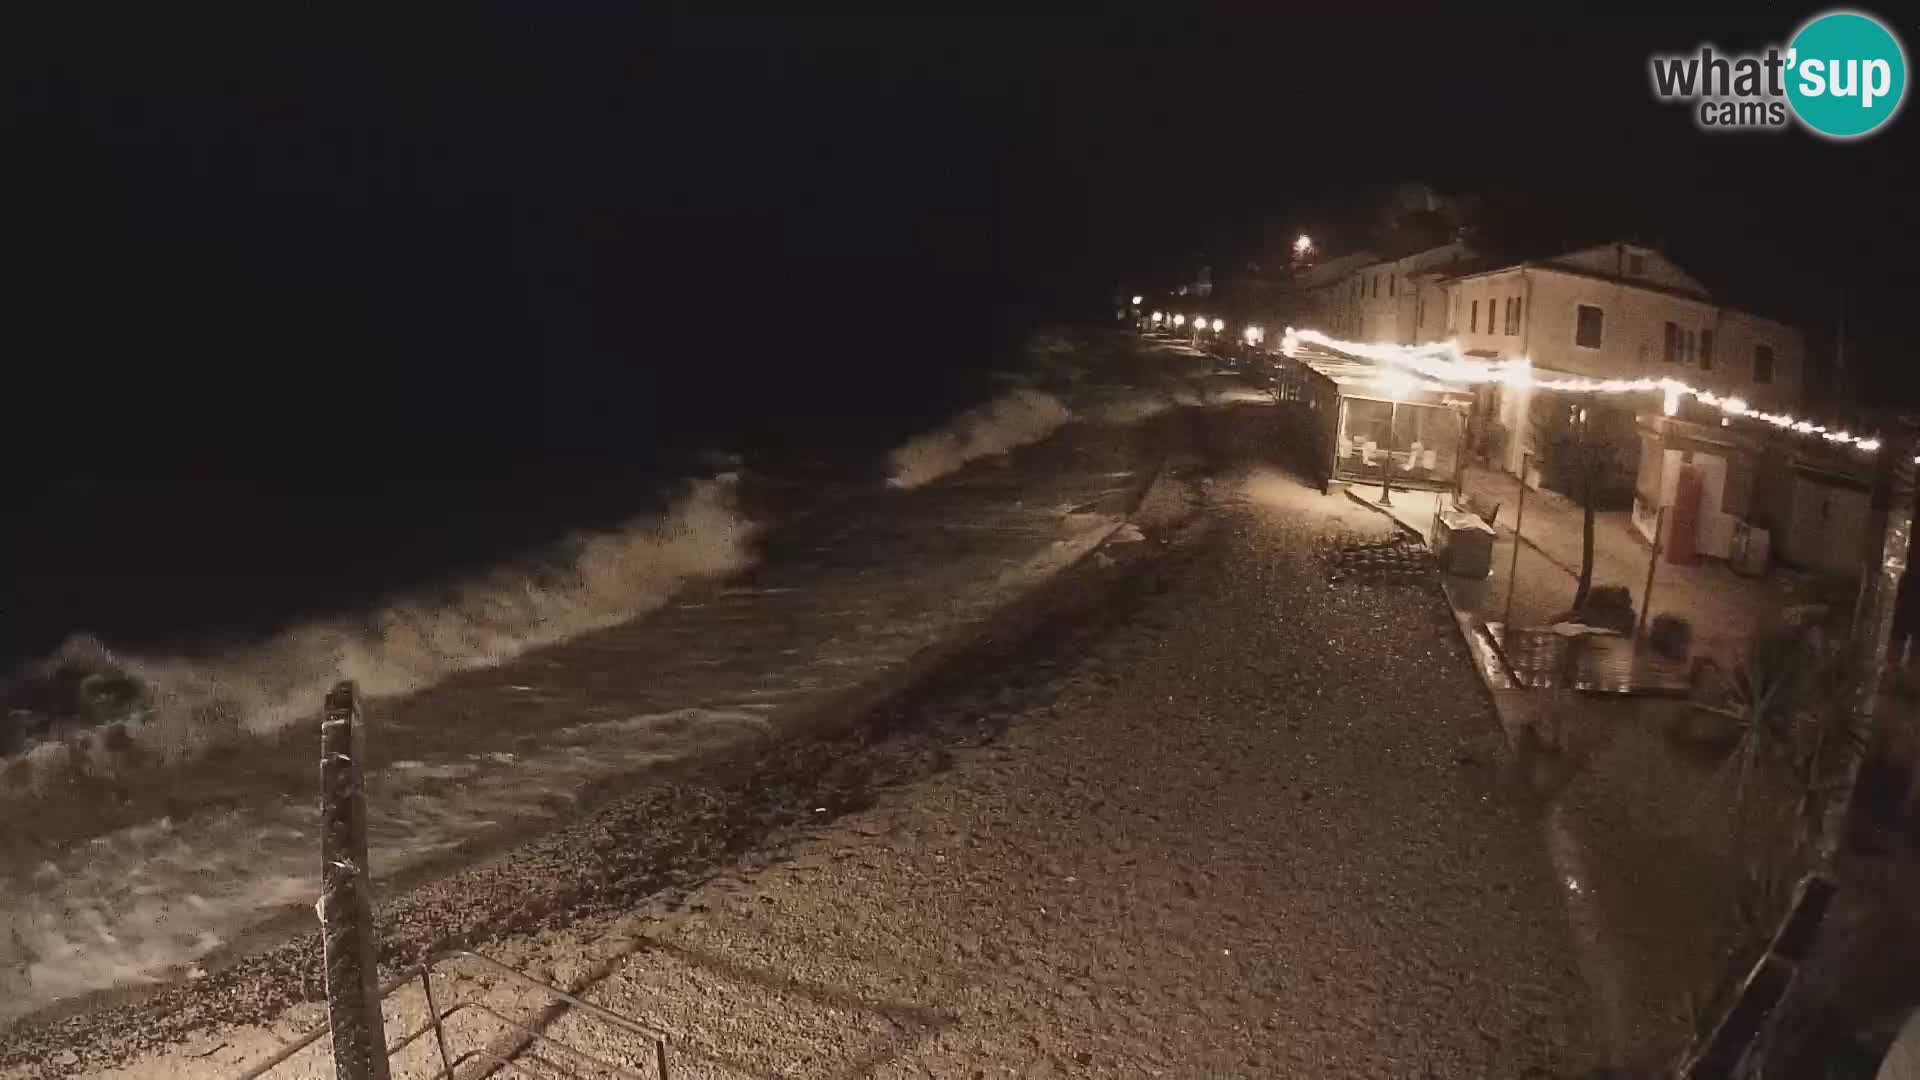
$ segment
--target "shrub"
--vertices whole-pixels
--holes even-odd
[[[1648,638],[1650,645],[1659,654],[1676,659],[1684,659],[1691,651],[1693,632],[1690,622],[1685,618],[1669,614],[1662,614],[1652,618]]]
[[[1631,592],[1627,587],[1616,585],[1599,585],[1592,588],[1589,594],[1587,607],[1601,611],[1633,611]]]

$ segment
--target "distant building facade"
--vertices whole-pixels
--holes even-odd
[[[1800,405],[1806,346],[1803,333],[1784,323],[1714,303],[1706,288],[1657,252],[1618,242],[1545,260],[1493,268],[1445,279],[1450,314],[1445,334],[1469,354],[1508,358],[1529,357],[1536,368],[1595,378],[1673,377],[1717,393],[1740,396],[1757,408],[1789,412]]]
[[[1493,360],[1529,360],[1537,375],[1616,379],[1670,378],[1774,412],[1797,413],[1803,403],[1807,346],[1804,333],[1791,325],[1715,302],[1706,286],[1651,247],[1622,242],[1598,245],[1535,261],[1489,259],[1457,241],[1389,259],[1365,252],[1326,261],[1297,277],[1284,303],[1285,323],[1363,342],[1413,344],[1451,340],[1469,356]],[[1478,386],[1468,421],[1476,451],[1491,464],[1520,475],[1530,453],[1538,463],[1557,426],[1588,422],[1587,407],[1610,410],[1609,429],[1625,444],[1606,497],[1610,503],[1632,502],[1635,524],[1648,534],[1677,490],[1699,491],[1698,510],[1689,514],[1692,541],[1701,554],[1726,557],[1737,520],[1746,520],[1760,498],[1754,488],[1762,439],[1722,426],[1719,414],[1689,405],[1665,416],[1661,396],[1567,398],[1527,386]]]
[[[1627,243],[1598,245],[1542,260],[1514,262],[1483,258],[1461,241],[1389,259],[1366,252],[1328,260],[1297,278],[1278,321],[1360,341],[1414,344],[1453,339],[1466,354],[1489,359],[1529,359],[1538,372],[1604,379],[1673,378],[1774,411],[1794,411],[1803,399],[1804,334],[1787,324],[1715,303],[1705,286],[1654,249]],[[1527,388],[1493,388],[1488,408],[1513,436],[1502,450],[1502,465],[1516,474],[1530,446],[1527,418],[1531,395]]]

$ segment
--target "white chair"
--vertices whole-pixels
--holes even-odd
[[[1423,469],[1430,475],[1434,473],[1437,469],[1437,450],[1429,449],[1424,451],[1421,464]]]
[[[1375,463],[1375,454],[1377,450],[1377,443],[1373,440],[1367,440],[1362,444],[1361,453],[1362,459],[1364,464],[1371,466]]]
[[[1411,444],[1402,470],[1410,474],[1415,470],[1421,460],[1422,452],[1422,444],[1417,441]]]

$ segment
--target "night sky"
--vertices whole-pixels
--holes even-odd
[[[508,510],[464,515],[459,507],[529,498],[527,515],[568,516],[559,492],[603,488],[665,448],[723,448],[782,454],[886,446],[968,401],[1040,321],[1100,317],[1111,293],[1209,261],[1222,268],[1260,257],[1310,227],[1332,251],[1358,241],[1370,198],[1403,179],[1474,194],[1516,232],[1579,244],[1630,234],[1654,240],[1723,293],[1831,336],[1836,296],[1846,290],[1850,333],[1881,397],[1908,392],[1906,339],[1915,244],[1911,109],[1875,138],[1843,146],[1802,134],[1707,136],[1648,91],[1649,51],[1779,43],[1814,9],[1623,19],[1608,5],[1448,6],[1409,16],[1388,5],[1350,4],[1336,20],[1282,9],[1197,15],[1164,5],[1125,5],[1103,17],[990,19],[976,13],[804,20],[671,15],[620,6],[504,5],[450,16],[118,15],[6,34],[5,194],[0,243],[13,270],[4,336],[14,569],[62,555],[64,573],[145,550],[144,574],[197,550],[203,563],[248,556],[289,575],[310,564],[295,537],[319,500],[463,534],[507,533]],[[1920,23],[1883,7],[1912,48]]]

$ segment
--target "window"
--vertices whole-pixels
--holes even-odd
[[[1633,254],[1628,257],[1628,272],[1630,276],[1643,276],[1645,272],[1645,261],[1643,255]]]
[[[1753,381],[1758,384],[1770,384],[1773,380],[1775,356],[1772,346],[1762,344],[1755,346],[1753,372]]]
[[[1517,335],[1521,332],[1524,320],[1524,301],[1522,297],[1516,296],[1514,300],[1513,333]]]
[[[1396,275],[1390,272],[1388,276],[1389,296],[1396,296]]]
[[[1694,359],[1694,345],[1695,341],[1694,332],[1690,330],[1683,330],[1680,336],[1680,349],[1682,363],[1691,365]]]
[[[1603,310],[1596,306],[1582,304],[1576,306],[1575,344],[1581,347],[1597,349],[1601,347],[1603,336]]]
[[[1478,332],[1478,320],[1479,300],[1471,301],[1470,310],[1469,332]]]
[[[1702,329],[1699,336],[1699,364],[1702,370],[1711,370],[1713,365],[1712,357],[1713,331],[1709,329]]]
[[[1666,363],[1675,363],[1678,359],[1678,343],[1679,331],[1676,323],[1669,321],[1664,324],[1663,359]]]
[[[1371,288],[1371,294],[1373,298],[1377,298],[1379,294],[1380,275],[1376,272],[1372,275]]]

